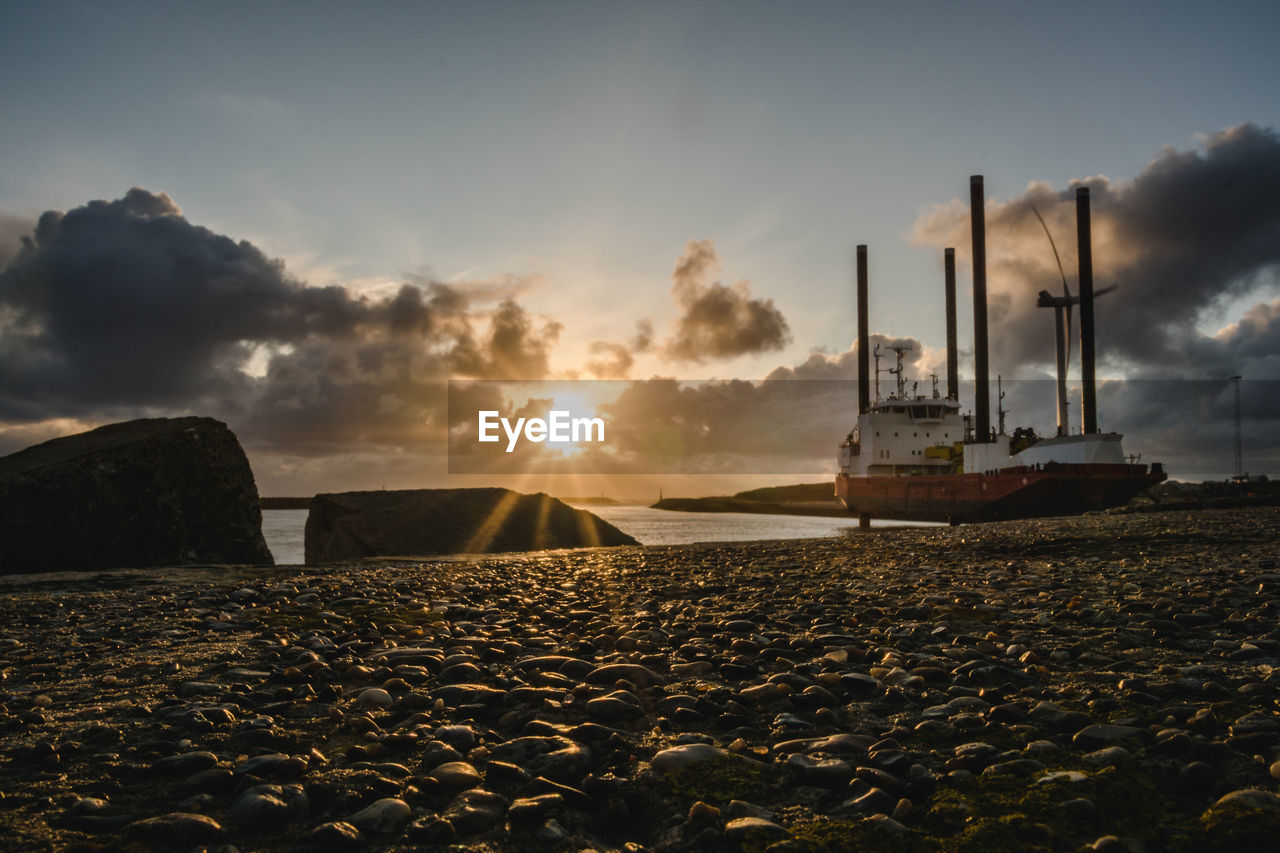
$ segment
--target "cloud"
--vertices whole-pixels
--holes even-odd
[[[24,238],[29,239],[35,228],[35,222],[23,217],[0,213],[0,270],[4,269],[16,256],[23,244]]]
[[[1248,340],[1271,330],[1271,323],[1245,323],[1228,337],[1205,335],[1195,327],[1207,314],[1230,301],[1272,294],[1280,284],[1280,140],[1274,131],[1245,124],[1208,136],[1200,151],[1162,150],[1131,183],[1092,177],[1059,190],[1037,182],[1014,200],[987,203],[988,269],[993,367],[1053,363],[1051,312],[1034,307],[1038,290],[1061,293],[1061,280],[1050,248],[1031,208],[1039,209],[1055,239],[1072,291],[1076,293],[1075,187],[1090,187],[1095,287],[1119,286],[1096,302],[1097,348],[1103,362],[1141,375],[1210,376],[1234,373],[1276,376],[1276,364],[1263,343]],[[921,244],[956,247],[958,256],[970,252],[968,206],[954,202],[931,209],[916,221],[913,236]]]
[[[625,378],[634,363],[634,358],[628,347],[622,343],[597,340],[588,344],[588,359],[584,368],[598,378],[605,379]]]
[[[752,298],[749,281],[741,280],[731,287],[712,280],[721,264],[712,240],[688,241],[673,270],[671,294],[680,312],[671,335],[662,343],[658,353],[666,360],[687,363],[697,363],[780,350],[791,340],[790,328],[772,300]],[[599,378],[625,378],[635,363],[635,356],[654,348],[654,333],[650,320],[642,319],[637,324],[637,332],[629,342],[598,340],[589,343],[585,371]]]
[[[601,379],[617,379],[626,377],[634,363],[634,355],[649,351],[652,347],[653,337],[652,323],[647,319],[640,319],[636,325],[636,333],[628,343],[598,340],[590,342],[588,346],[588,360],[585,366],[586,371]]]
[[[613,403],[600,407],[608,418],[611,449],[624,456],[631,454],[653,460],[685,460],[693,470],[705,470],[706,461],[722,457],[743,471],[760,470],[771,460],[809,463],[834,457],[834,447],[853,422],[846,422],[856,410],[856,393],[849,393],[855,386],[849,382],[750,381],[736,380],[687,384],[660,378],[631,382]]]
[[[309,287],[247,241],[236,241],[189,222],[169,196],[135,188],[116,201],[94,201],[66,213],[47,211],[0,275],[0,419],[18,423],[73,417],[88,421],[187,411],[215,414],[231,422],[252,441],[318,453],[354,441],[421,448],[426,430],[444,423],[444,380],[452,376],[537,378],[548,374],[548,358],[562,328],[556,322],[531,317],[509,294],[491,308],[481,306],[483,294],[510,293],[513,281],[469,285],[478,295],[435,281],[416,280],[385,296],[356,295],[339,286]],[[265,376],[250,369],[251,360],[266,357]]]
[[[858,343],[856,338],[848,350],[837,354],[813,352],[801,363],[793,367],[783,366],[776,368],[767,375],[766,380],[856,380]],[[871,353],[879,349],[881,353],[881,373],[896,365],[896,357],[890,347],[903,346],[908,348],[903,355],[904,376],[920,378],[933,369],[931,358],[933,351],[926,348],[919,339],[870,334]],[[886,394],[893,389],[887,384],[894,381],[892,376],[881,376],[882,392]],[[870,378],[874,383],[875,359],[869,358],[869,368],[873,374]]]
[[[730,287],[716,281],[707,283],[720,265],[712,240],[689,241],[672,274],[672,295],[681,311],[672,336],[665,343],[664,352],[667,357],[679,361],[700,363],[711,360],[782,349],[790,341],[790,330],[782,314],[769,299],[752,299],[749,281],[743,280]]]

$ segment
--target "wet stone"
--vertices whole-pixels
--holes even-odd
[[[425,768],[431,768],[447,762],[461,762],[465,756],[452,746],[442,741],[433,741],[428,743],[421,756],[420,763]]]
[[[612,684],[618,681],[627,681],[641,688],[663,683],[662,677],[649,668],[636,664],[611,664],[598,667],[587,674],[585,680],[592,684]]]
[[[126,826],[124,831],[127,836],[137,838],[161,849],[185,848],[192,845],[216,842],[224,838],[225,832],[218,822],[204,815],[178,812],[136,821]]]
[[[534,776],[546,776],[557,781],[576,782],[589,770],[592,758],[591,751],[585,746],[564,736],[524,736],[495,745],[490,754],[491,759],[510,763],[520,767]]]
[[[255,831],[285,822],[290,816],[290,808],[279,795],[280,789],[275,786],[259,786],[241,793],[228,807],[226,818],[230,825],[240,831]]]
[[[1117,746],[1112,746],[1090,752],[1083,756],[1083,760],[1089,764],[1101,766],[1116,766],[1124,763],[1132,758],[1132,753],[1123,747]]]
[[[547,812],[564,805],[564,796],[558,793],[550,793],[529,797],[523,797],[512,801],[507,813],[509,819],[516,822],[531,823],[542,818]]]
[[[1146,734],[1146,730],[1132,726],[1105,724],[1092,724],[1082,729],[1075,734],[1072,739],[1073,744],[1079,748],[1091,750],[1112,746],[1124,741],[1136,740]]]
[[[1206,794],[1211,793],[1219,776],[1217,769],[1211,764],[1201,761],[1193,761],[1182,766],[1178,772],[1177,782],[1179,789],[1188,793],[1197,794]]]
[[[447,843],[453,840],[456,833],[453,825],[447,820],[437,815],[433,815],[419,818],[410,823],[406,830],[406,834],[410,840],[417,843],[432,844],[440,844]]]
[[[1081,771],[1065,770],[1046,773],[1035,780],[1035,784],[1040,785],[1065,784],[1073,784],[1088,781],[1089,775]]]
[[[434,779],[447,789],[461,790],[478,786],[481,781],[481,775],[471,764],[460,761],[451,761],[437,766],[427,774],[428,778]]]
[[[594,718],[605,720],[618,720],[644,715],[644,710],[636,697],[628,691],[619,690],[607,695],[589,700],[586,705],[588,714]]]
[[[893,810],[897,802],[897,798],[877,787],[872,787],[864,793],[849,798],[832,810],[832,814],[845,814],[849,813],[858,814],[888,813]]]
[[[231,791],[236,785],[236,778],[230,769],[224,768],[212,768],[191,775],[182,782],[181,787],[182,792],[197,794],[202,793],[220,794]]]
[[[778,824],[760,817],[741,817],[726,822],[723,835],[726,842],[737,847],[745,847],[749,845],[758,849],[768,846],[771,842],[786,838],[789,833]]]
[[[984,769],[980,775],[985,776],[1004,776],[1027,777],[1047,769],[1043,763],[1034,759],[1022,758],[990,765]]]
[[[362,833],[387,834],[398,832],[410,819],[412,815],[409,805],[403,799],[387,797],[377,800],[369,805],[346,818],[346,822],[356,826]]]
[[[341,853],[359,848],[362,842],[358,828],[349,823],[340,821],[331,821],[315,827],[306,837],[307,846],[319,853]]]
[[[218,758],[211,752],[204,751],[185,753],[164,757],[153,762],[151,766],[152,771],[160,774],[178,776],[187,776],[214,767],[218,762]]]
[[[1218,799],[1210,808],[1211,810],[1232,807],[1252,811],[1280,812],[1280,795],[1274,792],[1251,788],[1236,790]]]
[[[802,753],[796,753],[786,762],[786,766],[797,771],[802,784],[831,788],[840,788],[846,786],[854,774],[854,770],[847,762],[837,759],[828,759],[816,760]]]
[[[254,757],[234,767],[234,776],[252,776],[265,779],[292,779],[306,772],[310,761],[305,757],[276,753]]]
[[[355,701],[355,707],[361,709],[377,709],[388,708],[394,703],[394,699],[388,691],[381,688],[375,688],[371,687],[364,690],[358,695]]]
[[[461,793],[449,804],[443,815],[460,835],[472,835],[484,832],[499,825],[504,817],[509,806],[508,800],[499,794],[480,788],[475,788]]]
[[[480,678],[483,674],[479,667],[470,662],[462,662],[445,668],[439,673],[438,678],[442,684],[457,684],[473,682]]]
[[[1097,816],[1097,806],[1093,801],[1087,798],[1072,798],[1056,803],[1054,808],[1063,814],[1066,818],[1083,823],[1090,822]]]
[[[435,739],[459,750],[469,750],[477,744],[477,734],[471,726],[465,725],[445,725],[436,729],[433,735]]]

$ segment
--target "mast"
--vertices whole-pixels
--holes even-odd
[[[859,414],[866,414],[870,408],[869,396],[870,390],[868,379],[869,359],[868,283],[867,278],[867,245],[861,244],[856,247],[856,269],[858,325],[858,354],[857,358],[858,376]]]
[[[945,300],[947,352],[947,400],[958,401],[958,356],[956,322],[955,268],[955,248],[945,248],[944,254]]]
[[[1085,435],[1098,433],[1096,403],[1094,315],[1094,295],[1091,247],[1090,199],[1088,187],[1078,187],[1076,191],[1078,246],[1082,408],[1082,430]]]
[[[988,340],[986,285],[984,187],[982,175],[972,175],[971,180],[971,229],[973,264],[974,343],[975,357],[975,391],[976,443],[988,443],[990,439],[990,426]]]

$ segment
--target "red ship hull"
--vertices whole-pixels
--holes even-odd
[[[1075,514],[1121,505],[1167,477],[1160,465],[1046,463],[1035,467],[1005,468],[993,474],[953,474],[869,477],[836,476],[836,494],[851,512],[859,517],[961,523]]]

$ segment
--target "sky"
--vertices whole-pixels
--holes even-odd
[[[1118,288],[1098,301],[1101,377],[1194,383],[1196,405],[1147,401],[1163,384],[1127,386],[1100,415],[1188,479],[1232,473],[1218,418],[1225,376],[1246,376],[1246,432],[1258,472],[1277,459],[1268,381],[1280,379],[1280,102],[1275,99],[1280,5],[1239,2],[1214,12],[1192,3],[577,3],[45,3],[8,8],[0,48],[0,452],[125,417],[200,413],[228,421],[244,443],[263,494],[480,483],[447,471],[448,379],[851,379],[854,245],[869,245],[872,332],[914,344],[910,367],[919,378],[939,369],[945,340],[941,290],[942,247],[957,247],[962,353],[969,349],[968,176],[985,175],[994,370],[1021,380],[1047,379],[1052,360],[1049,312],[1032,311],[1037,290],[1061,287],[1051,248],[1030,207],[1042,213],[1074,290],[1074,187],[1093,191],[1095,278]],[[721,385],[639,411],[716,439],[730,426]],[[641,476],[538,482],[554,492],[649,494],[660,480]],[[1051,390],[1040,407],[1035,392],[1014,411],[1043,427],[1053,419]],[[826,458],[792,463],[793,474],[829,475],[841,427]],[[750,485],[767,465],[744,464],[714,492]],[[706,492],[708,480],[663,478],[669,494]],[[816,423],[842,419],[837,402]]]

